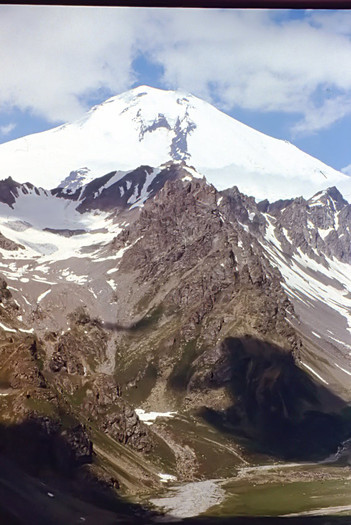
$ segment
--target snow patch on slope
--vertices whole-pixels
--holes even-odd
[[[338,335],[329,329],[326,324],[320,326],[318,335],[314,332],[317,337],[339,344],[343,348],[351,348],[349,341],[349,335],[351,331],[351,278],[350,265],[339,261],[335,258],[324,257],[325,264],[316,261],[297,248],[292,257],[288,257],[282,252],[279,241],[275,237],[270,218],[266,216],[269,225],[266,232],[265,241],[261,243],[268,255],[270,262],[279,269],[283,278],[282,285],[288,295],[296,302],[300,303],[312,311],[320,304],[333,310],[344,319],[345,330],[334,326],[333,330],[338,330]]]

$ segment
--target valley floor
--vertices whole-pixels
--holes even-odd
[[[242,467],[234,478],[201,481],[170,488],[163,497],[151,499],[151,502],[174,518],[188,518],[200,515],[213,518],[258,517],[268,516],[272,519],[289,518],[297,517],[318,516],[328,522],[326,516],[350,516],[346,519],[350,520],[351,510],[350,500],[351,476],[351,467],[339,467],[331,464],[295,463],[281,463],[254,467]]]

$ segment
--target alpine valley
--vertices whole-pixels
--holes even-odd
[[[141,86],[96,106],[78,121],[0,145],[0,522],[8,524],[95,524],[173,522],[183,519],[185,523],[237,523],[261,523],[261,516],[270,516],[271,522],[289,516],[289,523],[350,523],[351,363],[351,178],[329,167],[290,144],[255,131],[190,94]]]

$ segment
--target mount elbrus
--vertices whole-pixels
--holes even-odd
[[[0,183],[0,340],[1,450],[32,474],[43,476],[47,469],[91,483],[94,478],[112,490],[138,495],[159,489],[161,482],[226,477],[262,454],[274,459],[320,460],[335,452],[351,433],[349,401],[351,306],[351,206],[344,197],[350,195],[350,179],[283,141],[268,137],[234,120],[194,96],[142,87],[105,101],[77,122],[0,145],[0,163],[4,179]],[[24,439],[30,446],[20,447]]]

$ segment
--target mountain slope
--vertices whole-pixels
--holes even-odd
[[[18,439],[30,444],[22,448],[18,460],[39,468],[39,480],[49,467],[52,476],[64,474],[56,467],[65,464],[76,483],[89,474],[110,490],[144,497],[162,492],[161,484],[240,475],[243,466],[280,459],[321,460],[333,453],[351,436],[348,347],[350,242],[350,206],[334,187],[307,199],[299,198],[272,203],[245,196],[235,187],[221,192],[181,161],[154,167],[144,165],[132,170],[111,172],[86,184],[47,191],[8,179],[0,184],[0,270],[5,279],[0,282],[0,447],[14,458]]]
[[[145,86],[140,86],[108,100],[92,109],[78,121],[41,133],[28,136],[0,145],[0,163],[4,177],[10,176],[18,182],[29,182],[48,189],[59,186],[77,189],[81,185],[115,170],[128,171],[139,165],[158,166],[167,161],[185,161],[194,167],[220,190],[236,185],[245,193],[260,199],[266,198],[273,200],[301,195],[308,196],[332,185],[338,185],[347,198],[350,194],[350,178],[297,149],[292,144],[269,137],[229,117],[206,102],[191,95],[176,91],[165,91]]]

